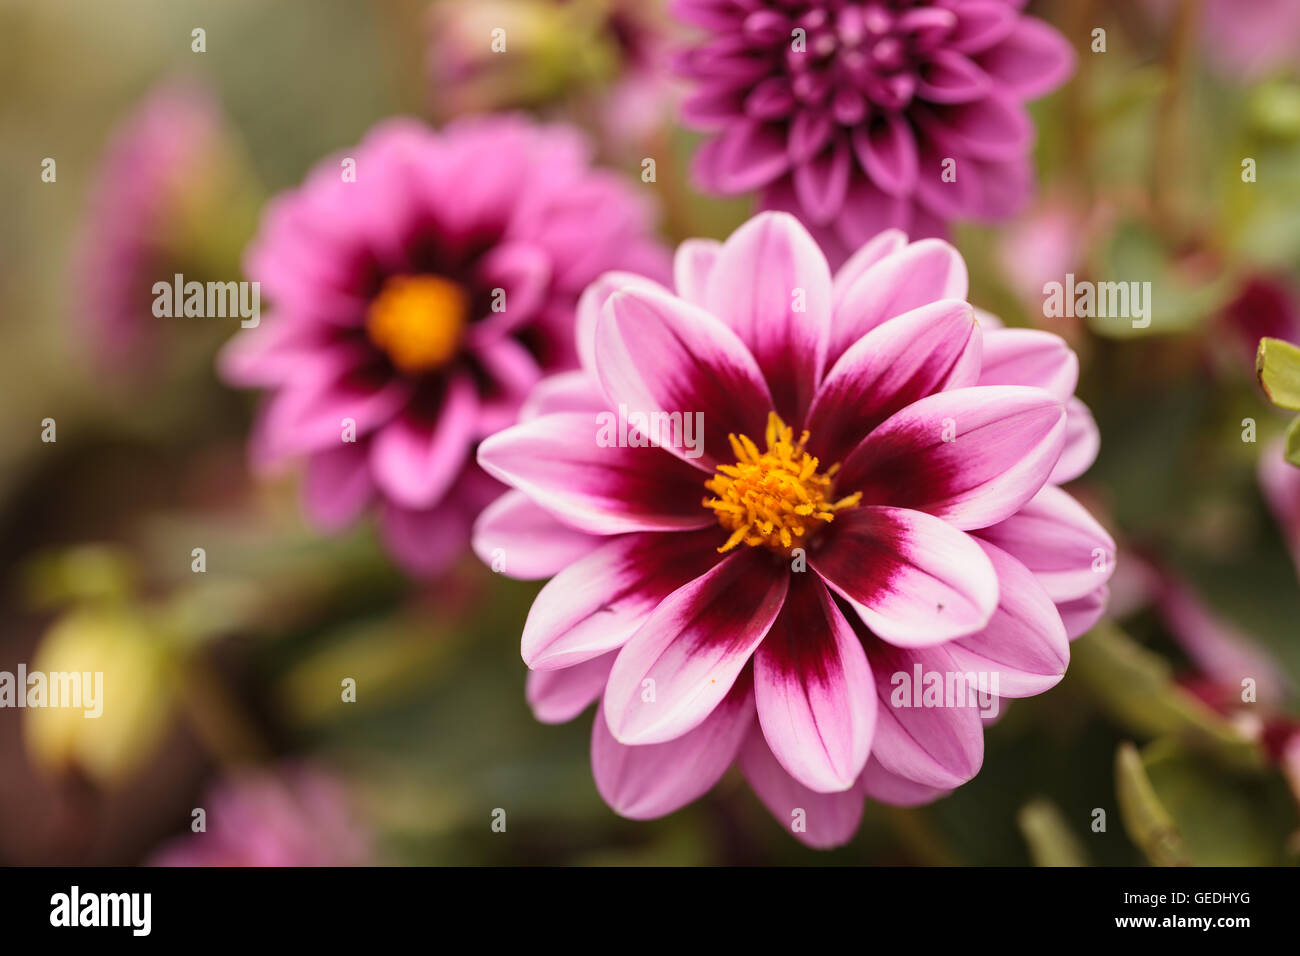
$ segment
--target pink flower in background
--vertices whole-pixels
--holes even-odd
[[[1058,336],[1031,330],[984,329],[966,300],[967,270],[956,250],[938,239],[909,243],[897,230],[878,235],[834,275],[809,234],[790,215],[766,212],[725,241],[688,240],[675,256],[675,291],[627,273],[605,275],[584,294],[577,322],[583,369],[548,379],[528,399],[521,423],[482,442],[478,458],[487,471],[515,488],[481,515],[474,534],[477,553],[516,578],[549,578],[531,609],[522,638],[530,704],[541,721],[568,721],[598,699],[591,755],[598,790],[619,813],[638,819],[664,815],[706,793],[734,761],[777,819],[788,825],[797,808],[807,813],[799,838],[816,847],[844,843],[856,829],[865,796],[900,805],[926,801],[971,779],[983,760],[983,728],[977,707],[908,708],[891,705],[894,674],[985,672],[1005,698],[1037,694],[1058,682],[1069,662],[1069,640],[1101,614],[1115,547],[1107,534],[1058,484],[1079,476],[1097,453],[1096,428],[1076,398],[1077,358]],[[637,414],[678,415],[679,431],[634,425]],[[615,414],[630,423],[613,442]]]
[[[1300,5],[1291,0],[1206,0],[1197,8],[1204,51],[1218,72],[1250,82],[1262,79],[1273,71],[1295,66],[1300,57]],[[1172,22],[1181,0],[1149,0],[1148,5],[1159,19]]]
[[[759,190],[762,208],[793,211],[811,228],[834,262],[885,227],[901,227],[913,237],[944,234],[950,219],[1003,219],[1016,211],[1033,184],[1030,154],[1035,129],[1022,103],[1058,88],[1073,72],[1074,53],[1065,39],[1045,23],[1023,15],[1010,0],[791,0],[672,0],[678,17],[705,30],[706,38],[680,58],[679,71],[696,85],[683,107],[685,122],[711,135],[696,157],[695,173],[703,189],[727,195]]]
[[[229,383],[269,389],[250,446],[255,467],[306,457],[305,505],[312,518],[327,531],[347,524],[376,502],[386,542],[399,561],[414,573],[434,573],[462,552],[474,517],[501,489],[474,465],[473,450],[478,440],[514,421],[521,399],[544,372],[574,366],[573,323],[578,294],[608,268],[659,275],[668,257],[652,237],[649,203],[612,173],[591,168],[586,143],[569,127],[540,125],[516,116],[458,121],[439,133],[405,119],[383,123],[355,147],[319,164],[303,186],[274,199],[246,256],[246,271],[272,302],[274,314],[234,339],[222,357],[222,371]]]
[[[165,321],[153,316],[154,282],[170,280],[182,268],[181,249],[186,229],[194,224],[186,219],[210,186],[228,151],[224,121],[216,99],[206,89],[187,81],[172,81],[156,87],[112,133],[88,196],[88,213],[78,242],[72,274],[76,277],[77,317],[90,341],[89,352],[102,366],[119,372],[142,367],[155,359]]]
[[[205,832],[179,837],[164,847],[150,860],[148,865],[198,867],[298,867],[363,865],[373,861],[369,837],[357,824],[343,792],[335,780],[313,771],[299,769],[280,774],[263,774],[224,781],[212,789],[201,805],[205,812]]]
[[[1284,441],[1280,440],[1266,447],[1260,457],[1259,468],[1259,482],[1265,498],[1296,566],[1297,574],[1300,575],[1300,469],[1287,462],[1284,456]]]

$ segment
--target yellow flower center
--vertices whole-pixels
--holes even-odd
[[[839,464],[819,472],[819,460],[804,451],[809,435],[806,430],[795,443],[792,430],[774,413],[770,413],[766,429],[766,451],[761,453],[755,443],[745,435],[728,436],[737,460],[734,465],[721,465],[705,485],[717,497],[705,499],[703,504],[714,511],[721,525],[733,533],[718,550],[723,553],[739,545],[762,546],[785,554],[804,543],[816,529],[832,521],[836,511],[856,507],[861,497],[861,491],[835,501],[832,491]]]
[[[444,278],[428,275],[397,275],[387,279],[369,307],[366,319],[366,331],[372,342],[386,353],[394,365],[403,372],[415,374],[431,371],[444,365],[457,354],[469,309],[469,296],[461,286]]]

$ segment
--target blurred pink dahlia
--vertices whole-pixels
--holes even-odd
[[[310,516],[325,530],[338,529],[378,502],[385,541],[398,561],[412,573],[434,573],[462,552],[475,514],[501,491],[472,461],[477,441],[514,421],[520,402],[542,373],[574,366],[573,325],[578,295],[598,274],[613,268],[656,276],[666,268],[667,255],[652,237],[650,205],[614,174],[591,167],[585,141],[569,127],[537,125],[519,116],[461,120],[436,133],[411,120],[389,121],[371,131],[357,147],[319,163],[302,186],[276,198],[266,210],[260,232],[246,253],[246,272],[272,301],[274,314],[235,338],[222,356],[222,372],[231,384],[270,389],[250,440],[253,463],[263,468],[306,457],[305,504]]]
[[[369,836],[357,823],[343,791],[335,780],[316,771],[298,768],[279,774],[261,774],[224,781],[211,790],[203,804],[205,831],[174,839],[153,856],[148,865],[190,867],[257,867],[348,866],[369,864],[372,856]]]
[[[1022,103],[1059,87],[1073,72],[1074,54],[1066,39],[1042,21],[1022,15],[1015,0],[672,0],[677,16],[706,30],[706,38],[679,58],[680,72],[696,86],[683,108],[685,122],[712,135],[696,156],[695,173],[702,188],[725,195],[760,190],[762,208],[792,211],[813,231],[834,263],[885,227],[901,227],[913,237],[944,234],[949,219],[1002,219],[1015,212],[1032,187],[1030,152],[1035,129]]]
[[[89,194],[87,214],[78,241],[72,275],[77,279],[75,315],[91,342],[88,351],[102,367],[115,372],[137,371],[156,359],[167,321],[153,316],[154,282],[172,280],[174,272],[187,271],[193,279],[208,263],[195,261],[191,235],[204,208],[208,208],[231,158],[228,132],[218,102],[208,90],[190,81],[176,80],[160,84],[116,127],[105,150]]]
[[[476,523],[475,550],[498,569],[520,578],[549,578],[530,611],[522,637],[530,703],[541,721],[566,721],[599,700],[592,741],[593,771],[600,794],[622,815],[646,819],[668,813],[706,793],[734,761],[773,814],[814,847],[842,844],[857,828],[864,795],[897,805],[924,802],[971,779],[983,760],[982,712],[968,700],[930,708],[895,700],[899,675],[984,673],[999,698],[1034,695],[1056,684],[1068,666],[1070,638],[1092,627],[1104,606],[1115,546],[1101,526],[1058,485],[1086,471],[1097,451],[1096,425],[1074,395],[1078,360],[1061,339],[1045,331],[985,329],[968,303],[965,263],[951,246],[934,238],[909,244],[899,231],[882,232],[835,274],[806,230],[788,214],[764,212],[725,241],[688,240],[675,255],[675,292],[633,274],[607,274],[583,294],[577,322],[582,369],[550,378],[533,391],[518,424],[482,442],[478,460],[490,474],[513,486]]]

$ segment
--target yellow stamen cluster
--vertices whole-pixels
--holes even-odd
[[[397,368],[409,374],[428,372],[444,365],[456,355],[468,315],[469,301],[466,291],[459,285],[447,279],[430,275],[398,275],[388,278],[370,305],[366,320],[366,331],[372,342],[386,353]]]
[[[834,476],[839,470],[838,463],[819,473],[819,460],[804,451],[809,435],[806,430],[795,443],[793,430],[774,413],[770,413],[766,429],[766,451],[762,453],[748,436],[731,434],[729,439],[737,460],[734,465],[721,465],[705,486],[717,496],[702,503],[715,512],[721,525],[733,533],[718,550],[723,553],[743,543],[787,553],[801,544],[819,527],[832,521],[837,511],[857,506],[861,492],[833,501]]]

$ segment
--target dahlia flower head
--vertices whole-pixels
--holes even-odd
[[[356,822],[346,794],[336,780],[314,769],[294,767],[278,772],[264,772],[222,781],[207,794],[203,804],[205,830],[177,838],[164,846],[151,859],[147,865],[169,867],[303,867],[364,865],[373,861],[370,835]]]
[[[474,465],[476,441],[514,421],[522,399],[544,373],[576,366],[572,333],[578,295],[597,275],[614,268],[660,276],[669,259],[652,235],[650,205],[614,174],[591,167],[587,143],[572,127],[538,125],[520,115],[459,120],[437,133],[412,120],[390,120],[373,129],[356,148],[319,163],[303,185],[272,200],[246,256],[245,270],[273,303],[273,314],[234,338],[221,357],[222,375],[232,384],[269,390],[250,439],[252,465],[262,471],[305,458],[304,500],[307,513],[324,531],[338,530],[374,505],[385,542],[399,563],[413,574],[434,574],[464,552],[474,515],[503,489]]]
[[[677,17],[703,30],[703,39],[678,57],[678,70],[695,88],[682,107],[684,122],[710,135],[695,157],[694,174],[703,189],[727,195],[759,190],[762,208],[792,211],[813,231],[834,265],[884,227],[899,227],[914,237],[945,235],[947,222],[958,219],[999,220],[1014,214],[1032,190],[1031,148],[1035,130],[1023,103],[1056,89],[1072,74],[1076,57],[1066,39],[1047,24],[1021,14],[1018,0],[671,0]]]
[[[565,722],[598,701],[591,746],[596,788],[616,812],[637,819],[662,816],[705,794],[734,762],[772,813],[807,844],[823,847],[845,843],[856,830],[865,796],[904,806],[928,801],[973,778],[983,760],[982,714],[969,700],[931,708],[891,704],[901,674],[986,674],[997,698],[1031,696],[1052,687],[1066,671],[1070,639],[1092,627],[1104,608],[1115,545],[1102,527],[1060,485],[1087,470],[1099,448],[1095,424],[1074,393],[1078,359],[1057,335],[1002,327],[967,304],[967,273],[958,252],[940,239],[909,242],[899,230],[878,234],[834,274],[809,233],[788,213],[762,213],[725,241],[687,240],[676,253],[673,290],[631,274],[606,274],[582,295],[577,326],[582,369],[552,377],[534,389],[516,425],[483,441],[477,457],[487,471],[513,487],[479,517],[473,543],[481,558],[518,579],[552,578],[539,592],[523,628],[522,656],[531,669],[526,696],[540,721]]]

